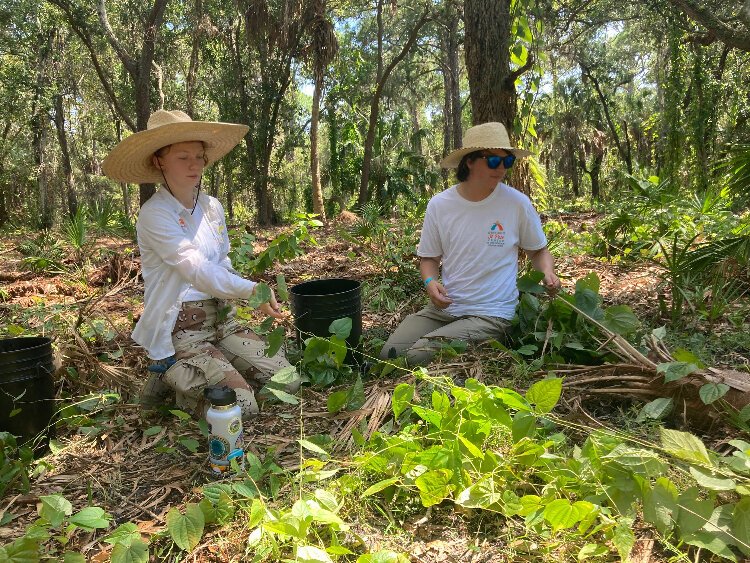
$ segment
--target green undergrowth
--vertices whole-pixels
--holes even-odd
[[[163,530],[147,536],[133,523],[116,524],[104,509],[93,505],[77,510],[60,494],[41,496],[38,517],[21,538],[0,547],[0,561],[35,561],[48,557],[83,562],[83,555],[68,545],[80,545],[83,534],[95,533],[102,545],[111,544],[111,561],[181,560],[211,535],[211,542],[229,542],[232,556],[248,561],[355,562],[409,561],[402,549],[373,549],[367,523],[380,522],[379,545],[403,538],[405,523],[428,510],[452,513],[502,554],[529,547],[521,539],[537,545],[539,559],[626,559],[638,539],[638,530],[648,528],[666,557],[677,559],[703,553],[703,560],[737,560],[750,554],[750,442],[730,438],[726,454],[709,450],[697,435],[657,426],[651,440],[638,439],[629,433],[583,427],[559,418],[553,412],[562,395],[562,379],[551,377],[535,381],[524,394],[509,388],[485,385],[470,378],[462,388],[419,368],[410,380],[395,387],[391,399],[391,416],[367,439],[364,426],[353,430],[354,449],[346,454],[335,453],[330,437],[301,435],[299,442],[300,470],[285,473],[271,456],[261,459],[248,452],[241,467],[235,460],[231,478],[202,486],[184,506],[171,508]],[[184,425],[197,424],[181,412]]]

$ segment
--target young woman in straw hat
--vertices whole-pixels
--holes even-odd
[[[405,353],[409,364],[427,364],[443,343],[457,339],[469,342],[502,338],[514,315],[519,296],[516,284],[519,248],[531,259],[534,268],[544,273],[544,283],[549,292],[556,292],[560,286],[539,217],[527,196],[501,182],[517,158],[527,156],[531,152],[512,147],[505,127],[499,123],[486,123],[468,129],[463,139],[463,148],[455,150],[443,159],[441,167],[457,169],[458,184],[433,197],[428,204],[418,249],[422,279],[431,302],[426,308],[405,318],[383,347],[380,358],[385,359]]]
[[[243,375],[260,384],[285,367],[293,370],[282,353],[270,358],[265,356],[265,344],[253,331],[241,328],[236,321],[234,308],[227,300],[250,297],[257,283],[243,278],[234,271],[228,256],[230,248],[222,205],[218,200],[199,191],[204,168],[222,157],[241,141],[248,130],[247,126],[229,123],[192,121],[184,112],[160,110],[151,115],[146,130],[131,135],[116,146],[103,162],[104,173],[113,180],[134,183],[161,183],[162,187],[141,207],[136,226],[144,283],[144,310],[132,334],[133,340],[142,346],[152,360],[151,375],[143,394],[155,402],[167,387],[175,390],[178,406],[200,417],[203,413],[202,391],[208,385],[227,385],[234,388],[245,419],[259,411],[253,390]],[[271,300],[258,309],[276,319],[282,316],[273,293]],[[296,392],[299,383],[293,381],[287,385],[287,391]]]

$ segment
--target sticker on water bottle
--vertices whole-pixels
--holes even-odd
[[[210,457],[217,459],[223,458],[229,451],[230,447],[228,441],[224,438],[220,436],[212,435],[209,439],[209,453]]]
[[[238,432],[240,431],[242,427],[241,420],[240,418],[234,418],[230,423],[228,429],[229,427],[229,432],[233,434]]]

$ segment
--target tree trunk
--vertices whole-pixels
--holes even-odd
[[[601,195],[599,178],[604,154],[602,150],[601,152],[595,152],[593,158],[590,174],[592,194],[592,199],[601,200]]]
[[[516,101],[515,78],[510,71],[510,38],[512,22],[510,11],[511,0],[466,0],[464,4],[465,36],[465,53],[472,108],[472,121],[474,125],[490,122],[499,122],[504,124],[508,130],[512,132],[516,109]]]
[[[461,147],[462,139],[462,134],[460,90],[459,45],[458,31],[459,15],[453,2],[447,2],[445,16],[445,27],[440,37],[442,54],[441,68],[443,76],[444,93],[443,106],[444,119],[443,128],[443,157],[455,149]],[[448,188],[449,170],[441,170],[443,178],[444,187]]]
[[[46,154],[48,134],[47,121],[44,114],[38,114],[34,117],[33,124],[33,141],[35,162],[37,170],[37,190],[39,206],[39,226],[43,229],[48,229],[52,227],[53,222],[52,196],[49,192],[48,179],[48,168]]]
[[[193,36],[191,51],[190,62],[185,84],[186,92],[186,113],[194,119],[194,101],[196,86],[196,79],[199,62],[199,52],[201,37],[201,21],[203,17],[203,9],[202,0],[195,0],[194,11]]]
[[[54,119],[62,157],[62,163],[65,180],[65,188],[68,212],[69,217],[73,220],[79,207],[75,190],[73,174],[68,147],[65,125],[63,102],[61,93],[54,96]]]
[[[68,0],[48,0],[62,10],[72,29],[85,45],[107,97],[117,115],[132,129],[139,131],[146,129],[147,122],[151,111],[150,98],[151,85],[150,81],[158,33],[162,25],[165,8],[168,0],[153,0],[153,4],[146,18],[132,17],[133,21],[143,21],[140,52],[136,54],[129,53],[125,46],[116,36],[108,20],[105,0],[98,0],[96,6],[99,22],[99,29],[92,28],[81,15],[81,11]],[[134,122],[116,93],[116,89],[100,60],[101,55],[93,38],[101,33],[116,53],[133,83],[133,90],[136,121]],[[154,184],[140,184],[140,205],[144,204],[156,190]],[[129,45],[132,38],[128,38]]]
[[[598,81],[589,68],[584,65],[579,63],[584,76],[590,80],[601,103],[608,127],[615,143],[621,158],[625,163],[629,174],[632,174],[632,163],[629,150],[622,143],[610,112],[609,104],[602,90]]]
[[[310,134],[310,159],[312,190],[312,194],[313,212],[318,215],[321,221],[326,221],[322,187],[321,183],[319,166],[318,143],[318,133],[320,114],[320,105],[321,93],[323,86],[323,78],[322,74],[318,74],[315,78],[315,83],[313,95]]]
[[[572,141],[568,140],[568,172],[569,172],[572,185],[573,194],[576,199],[580,196],[580,184],[577,169],[576,149]]]
[[[53,225],[53,197],[49,190],[48,178],[49,179],[47,156],[48,132],[49,127],[48,102],[45,92],[49,87],[50,83],[49,73],[50,67],[50,57],[54,32],[40,30],[39,39],[45,41],[41,46],[37,61],[36,90],[33,104],[31,124],[32,128],[34,157],[37,173],[37,188],[39,211],[39,226],[44,229],[50,229]]]
[[[448,67],[451,75],[450,96],[452,107],[451,116],[453,121],[452,125],[453,145],[453,149],[460,148],[462,144],[462,106],[460,96],[460,75],[459,52],[460,43],[458,35],[459,14],[455,11],[449,20],[448,35]]]
[[[406,56],[416,42],[421,28],[428,20],[428,12],[423,12],[411,30],[407,39],[403,45],[401,50],[388,65],[384,67],[383,56],[383,16],[382,12],[384,0],[378,0],[377,12],[378,30],[378,67],[376,75],[376,85],[370,105],[370,114],[365,144],[358,203],[361,208],[369,199],[369,180],[373,150],[379,114],[379,104],[383,89],[390,75],[399,62]]]
[[[452,114],[452,102],[450,96],[452,79],[448,68],[447,61],[444,61],[443,72],[444,97],[443,102],[443,149],[442,153],[443,157],[450,153],[452,149],[452,134],[451,130],[453,121]],[[441,173],[443,180],[443,184],[444,190],[448,188],[449,171],[446,169],[441,169]]]

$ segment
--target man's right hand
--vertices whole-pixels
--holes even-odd
[[[427,292],[431,301],[438,309],[443,309],[449,306],[452,302],[444,286],[439,282],[433,279],[426,287]]]

